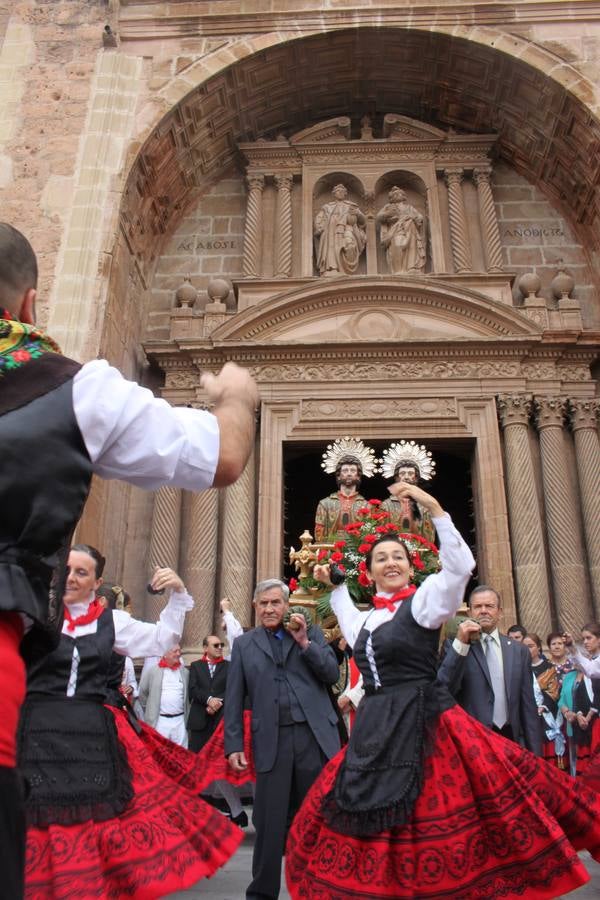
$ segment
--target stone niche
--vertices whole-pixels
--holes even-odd
[[[491,152],[497,138],[493,135],[466,135],[447,132],[403,116],[390,114],[384,115],[382,135],[375,136],[368,116],[361,121],[360,136],[352,137],[350,117],[337,117],[302,130],[292,136],[238,145],[245,160],[247,192],[242,277],[236,284],[239,311],[280,293],[283,278],[287,288],[304,284],[309,280],[353,276],[396,276],[450,280],[504,304],[513,304],[509,274],[503,270],[501,240],[491,186],[492,172]]]

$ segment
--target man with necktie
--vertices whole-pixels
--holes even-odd
[[[303,614],[291,614],[288,628],[283,626],[289,603],[289,588],[278,579],[268,579],[256,585],[253,601],[257,627],[236,639],[233,645],[225,698],[225,753],[233,770],[241,773],[248,765],[243,749],[243,712],[246,695],[252,711],[252,747],[256,777],[256,785],[253,815],[256,837],[252,868],[253,879],[246,892],[246,900],[277,900],[280,888],[281,864],[288,826],[322,767],[339,749],[338,721],[327,692],[327,686],[335,683],[340,675],[334,652],[317,626],[308,625]]]
[[[502,613],[500,597],[494,589],[486,585],[479,585],[469,596],[470,618],[461,624],[453,642],[446,641],[445,654],[438,673],[438,679],[446,685],[459,704],[471,715],[487,727],[526,747],[537,755],[541,755],[541,742],[538,712],[534,697],[530,653],[523,645],[500,634],[498,624]]]

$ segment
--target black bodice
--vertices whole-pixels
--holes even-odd
[[[366,653],[369,632],[363,626],[353,648],[356,661],[363,676],[365,695],[359,705],[344,760],[338,771],[333,787],[323,799],[322,810],[325,820],[337,832],[363,837],[403,825],[408,820],[421,787],[428,734],[439,713],[455,704],[453,699],[436,680],[440,629],[430,630],[419,625],[412,616],[412,599],[402,603],[393,617],[372,632],[371,639],[380,686],[376,686]]]
[[[106,696],[115,636],[112,611],[106,609],[97,621],[97,632],[76,638],[62,634],[58,647],[48,655],[34,663],[28,668],[28,696],[39,695],[65,697],[72,665],[73,649],[76,645],[79,656],[79,660],[75,698],[103,701]]]
[[[383,688],[424,685],[432,683],[436,679],[438,664],[439,629],[433,630],[424,628],[415,621],[412,615],[412,599],[402,602],[392,619],[381,625],[372,632],[371,639],[377,671]],[[374,678],[366,653],[366,647],[369,636],[367,629],[363,627],[353,649],[355,661],[363,677],[363,683],[367,689],[374,687]]]
[[[57,578],[51,592],[51,582],[63,561],[75,525],[81,513],[89,488],[92,466],[74,414],[72,397],[73,377],[80,365],[57,354],[47,354],[0,378],[0,445],[2,452],[0,471],[0,610],[17,610],[25,613],[35,622],[24,642],[33,652],[56,644],[62,621],[63,578]]]

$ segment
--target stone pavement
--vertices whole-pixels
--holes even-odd
[[[251,862],[255,834],[251,825],[245,830],[246,836],[238,851],[223,869],[216,873],[212,879],[200,881],[196,886],[186,891],[169,894],[170,900],[244,900],[246,887],[250,880]],[[580,855],[591,876],[591,882],[569,894],[563,896],[573,900],[600,900],[600,865],[593,860],[586,851]],[[283,888],[280,894],[280,900],[289,900],[289,893]],[[284,880],[282,871],[282,885]]]

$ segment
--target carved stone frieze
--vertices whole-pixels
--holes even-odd
[[[503,394],[498,396],[496,400],[499,419],[503,428],[514,424],[526,426],[528,425],[532,407],[532,400],[531,395],[521,394]]]
[[[536,415],[536,423],[538,430],[550,427],[557,427],[562,428],[565,418],[567,410],[567,403],[566,399],[554,397],[535,397],[533,402]]]
[[[600,411],[600,401],[596,399],[585,400],[581,399],[571,399],[568,404],[569,418],[571,425],[573,431],[584,429],[589,429],[596,430],[598,423],[598,415]]]
[[[531,362],[522,364],[522,375],[528,379],[541,380],[553,379],[557,377],[557,373],[555,365],[551,363]]]
[[[332,365],[310,364],[301,365],[269,364],[255,366],[248,369],[255,379],[262,382],[353,381],[377,381],[407,378],[415,379],[464,378],[496,378],[517,377],[520,373],[520,364],[515,361],[479,362],[457,361],[445,362],[431,361],[427,362],[407,361],[391,363],[352,363]]]
[[[302,417],[307,420],[358,418],[392,419],[409,417],[420,418],[432,417],[441,418],[449,418],[457,415],[457,407],[455,398],[380,398],[382,399],[364,400],[333,399],[305,400],[302,404]]]
[[[183,389],[195,388],[199,386],[200,380],[200,374],[196,371],[167,371],[165,382],[165,388],[170,389],[174,388]]]
[[[557,366],[557,376],[564,382],[581,382],[590,381],[592,376],[588,365],[572,365]]]

